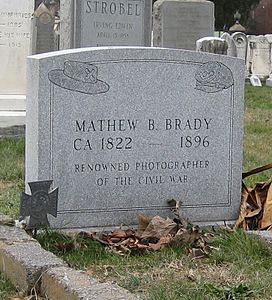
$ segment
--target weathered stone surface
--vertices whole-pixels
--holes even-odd
[[[221,38],[225,40],[227,43],[228,44],[227,55],[235,57],[237,57],[237,51],[236,46],[232,37],[229,33],[226,32],[222,34]]]
[[[247,55],[248,41],[247,36],[242,32],[237,32],[232,34],[232,38],[236,47],[237,55],[237,57],[242,59],[245,60],[246,60]]]
[[[214,36],[214,5],[211,1],[199,0],[159,0],[154,3],[153,22],[153,45],[157,47],[177,48],[191,50],[195,50],[197,40],[204,37]]]
[[[60,50],[68,49],[73,48],[73,13],[74,9],[73,4],[73,0],[61,0],[60,3],[60,44],[59,46]]]
[[[23,230],[19,228],[12,226],[10,226],[0,225],[0,241],[10,244],[20,242],[28,242],[33,241],[31,242],[36,242],[36,240],[34,239]]]
[[[269,76],[269,75],[271,71],[271,53],[270,44],[268,40],[265,36],[248,36],[250,43],[250,56],[249,60],[251,67],[251,74],[256,75],[261,79],[264,79]]]
[[[239,211],[242,155],[243,111],[244,64],[242,60],[226,56],[172,49],[144,48],[119,48],[101,49],[96,48],[72,50],[29,57],[29,82],[27,114],[26,182],[53,179],[53,187],[59,187],[59,199],[57,219],[50,219],[50,224],[62,228],[72,228],[136,224],[139,212],[151,215],[172,216],[166,200],[173,199],[182,201],[184,215],[193,221],[235,220]]]
[[[43,275],[41,288],[42,294],[48,297],[48,299],[75,300],[95,300],[93,299],[102,300],[135,300],[140,298],[130,293],[124,289],[114,284],[106,283],[100,283],[89,276],[85,273],[81,271],[74,270],[70,268],[62,267],[57,268],[52,268]]]
[[[55,49],[55,33],[54,31],[55,17],[50,10],[42,2],[33,15],[32,24],[33,24],[32,29],[32,54],[37,54],[54,51],[59,49]]]
[[[227,42],[223,39],[216,37],[204,37],[206,38],[202,38],[196,41],[196,51],[212,53],[217,54],[226,55],[227,53],[228,46]]]
[[[29,292],[34,285],[38,291],[40,286],[40,282],[39,280],[42,273],[50,267],[61,266],[67,265],[60,259],[55,256],[51,253],[42,249],[38,242],[31,242],[31,241],[27,243],[16,243],[9,245],[3,242],[0,242],[0,272],[3,272],[7,278],[11,281],[13,285],[21,291]]]
[[[250,76],[250,82],[252,86],[254,86],[261,87],[262,85],[262,84],[258,76],[254,75]]]

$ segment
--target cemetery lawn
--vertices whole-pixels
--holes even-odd
[[[24,188],[24,145],[25,143],[23,138],[19,139],[7,138],[2,138],[0,141],[0,201],[0,212],[14,218],[18,218],[19,209],[20,195]]]
[[[114,281],[126,288],[139,294],[146,294],[150,300],[203,299],[244,299],[249,296],[253,299],[271,299],[272,291],[271,281],[272,263],[271,251],[262,243],[251,239],[244,233],[240,231],[231,234],[224,231],[216,233],[215,246],[220,248],[214,251],[210,257],[205,259],[194,259],[188,258],[188,246],[176,247],[178,246],[167,247],[157,252],[121,257],[105,251],[104,247],[93,241],[82,241],[86,246],[82,251],[58,251],[58,255],[64,257],[73,267],[86,269],[91,274],[101,280]],[[272,162],[272,89],[268,87],[257,88],[253,87],[246,87],[245,101],[244,165],[242,170],[246,171]],[[24,139],[0,138],[0,212],[17,219],[19,212],[19,203],[20,195],[24,188]],[[266,181],[272,174],[272,170],[246,178],[246,183],[252,186],[258,181]],[[0,279],[0,297],[9,291],[9,284]],[[54,237],[51,236],[49,241],[47,237],[42,237],[42,243],[53,251]],[[11,289],[9,296],[14,294]],[[2,299],[8,299],[7,295]]]
[[[272,162],[272,92],[272,88],[268,87],[257,87],[247,86],[245,90],[245,104],[244,127],[244,138],[243,153],[244,157],[243,162],[243,171],[249,171],[249,170]],[[272,171],[270,170],[250,177],[245,180],[246,184],[253,187],[255,183],[259,181],[265,181],[272,176]]]
[[[95,241],[81,237],[73,238],[54,231],[43,232],[37,236],[43,247],[53,252],[64,259],[72,267],[85,270],[92,276],[103,282],[114,282],[136,294],[140,295],[143,299],[158,300],[178,300],[185,299],[189,300],[238,299],[271,299],[272,291],[271,279],[272,271],[272,250],[262,241],[254,239],[241,230],[233,232],[217,228],[213,244],[218,250],[213,250],[209,257],[194,259],[188,255],[189,245],[177,244],[166,247],[157,252],[136,253],[125,256],[121,256],[108,251]]]

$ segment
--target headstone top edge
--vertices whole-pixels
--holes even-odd
[[[165,2],[173,2],[188,3],[206,3],[210,5],[214,5],[215,4],[211,1],[207,0],[157,0],[154,4],[156,5],[161,4]]]
[[[108,47],[95,47],[81,48],[69,49],[58,51],[45,53],[41,54],[31,55],[26,58],[29,60],[38,60],[57,57],[67,54],[79,54],[89,52],[99,52],[97,51],[104,52],[110,51],[113,53],[120,51],[118,50],[131,51],[144,50],[151,53],[154,52],[167,51],[168,53],[172,53],[188,55],[194,55],[197,57],[209,57],[213,58],[220,57],[225,60],[241,61],[241,63],[244,63],[244,60],[236,57],[232,57],[218,54],[202,52],[192,50],[180,49],[171,48],[155,47],[151,47],[121,46],[112,46]],[[182,61],[182,56],[181,59]]]

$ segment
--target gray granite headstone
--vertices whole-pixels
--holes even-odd
[[[154,3],[153,22],[153,45],[158,47],[177,48],[191,50],[195,50],[196,41],[204,37],[214,36],[214,6],[213,2],[204,0],[159,0]]]
[[[151,215],[172,216],[166,200],[173,199],[181,201],[184,215],[193,221],[234,220],[239,212],[242,154],[243,112],[244,61],[237,58],[206,53],[186,51],[175,49],[114,47],[110,48],[90,48],[69,50],[28,57],[27,131],[26,136],[26,182],[51,179],[59,189],[59,197],[57,219],[50,218],[50,224],[56,227],[81,227],[135,224],[139,213]]]
[[[131,0],[93,1],[81,0],[79,1],[74,1],[74,47],[101,46],[151,46],[151,26],[152,4],[152,0]]]

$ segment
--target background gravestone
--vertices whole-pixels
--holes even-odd
[[[247,55],[248,41],[247,36],[242,32],[236,32],[231,35],[231,36],[235,44],[237,53],[237,57],[242,59],[245,60],[246,60]]]
[[[159,0],[154,3],[153,22],[153,45],[157,47],[178,48],[190,50],[195,50],[196,41],[204,37],[214,36],[214,5],[212,2],[203,0]]]
[[[102,1],[89,1],[85,0],[79,1],[65,0],[61,5],[60,9],[61,21],[61,25],[65,28],[61,28],[60,47],[64,49],[76,47],[101,46],[151,46],[151,26],[152,4],[152,0],[130,0],[124,1],[118,0],[114,0],[110,2]]]
[[[206,52],[211,53],[225,55],[227,55],[228,45],[228,43],[224,39],[216,37],[204,37],[206,38],[202,38],[196,41],[196,51]]]
[[[0,110],[20,110],[25,109],[26,77],[26,58],[30,51],[30,31],[31,23],[30,19],[33,12],[34,4],[34,0],[15,0],[11,1],[1,1],[0,22],[1,29],[0,40],[0,55],[1,59],[0,80]]]
[[[55,17],[42,2],[34,13],[32,22],[33,22],[32,48],[32,54],[38,54],[48,52],[55,51],[56,39],[55,35],[54,30]]]
[[[257,75],[259,78],[263,79],[270,75],[271,67],[271,61],[270,44],[268,40],[265,36],[257,36],[255,41],[252,44],[252,65],[251,69],[253,75]]]
[[[60,50],[65,49],[69,49],[73,47],[73,17],[74,13],[73,0],[63,0],[61,1],[60,2],[60,44],[59,46]]]
[[[227,42],[228,46],[227,53],[227,55],[235,57],[237,57],[237,49],[232,36],[229,33],[225,32],[224,32],[221,37],[223,39]]]
[[[55,186],[59,186],[59,197],[57,219],[51,218],[49,223],[57,227],[77,227],[106,226],[136,223],[138,213],[165,216],[171,214],[166,200],[173,199],[181,201],[184,215],[193,221],[234,220],[239,212],[241,184],[243,113],[244,61],[232,57],[173,49],[108,47],[101,49],[95,48],[70,50],[28,57],[28,79],[26,153],[26,182],[41,180],[53,180]]]

